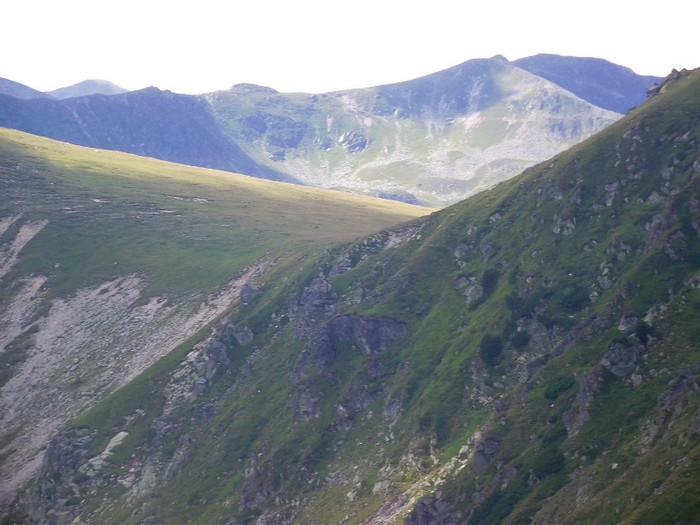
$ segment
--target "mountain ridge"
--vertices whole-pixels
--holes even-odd
[[[533,56],[515,60],[513,64],[558,84],[580,97],[602,108],[624,114],[645,101],[648,88],[661,81],[662,77],[646,75],[638,75],[630,69],[617,66],[603,59],[578,57],[571,57],[548,54],[539,54]]]
[[[62,99],[93,95],[97,94],[104,95],[109,95],[122,94],[129,91],[111,82],[104,80],[90,79],[72,85],[56,89],[48,92],[51,97],[61,100]]]
[[[0,95],[0,123],[7,127],[84,146],[122,151],[192,165],[244,173],[262,178],[295,182],[294,178],[257,164],[218,130],[204,103],[195,97],[175,94],[152,87],[141,90],[113,95],[95,95],[55,101],[43,98],[23,101]]]
[[[9,95],[18,98],[23,99],[42,98],[47,96],[46,94],[18,82],[8,79],[0,78],[0,94]]]
[[[322,95],[288,94],[246,91],[246,97],[236,90],[207,95],[223,131],[260,162],[292,174],[309,184],[391,196],[397,199],[442,206],[508,178],[532,163],[547,157],[617,119],[619,115],[596,108],[556,86],[498,58],[469,61],[437,73],[409,81],[373,88],[341,91]]]
[[[591,105],[517,66],[501,56],[486,59],[475,59],[424,77],[386,86],[321,94],[284,94],[268,88],[241,83],[230,90],[193,96],[162,93],[158,101],[148,89],[119,95],[132,104],[132,109],[100,95],[48,102],[3,100],[0,106],[0,125],[93,147],[117,149],[178,162],[234,171],[275,180],[286,180],[441,207],[506,178],[585,137],[620,117]],[[618,104],[634,105],[645,90],[641,85],[652,78],[639,77],[638,83],[628,82],[614,92]],[[605,62],[609,78],[633,74],[620,66]],[[581,76],[590,84],[600,84],[602,78],[588,67]],[[572,57],[559,57],[572,70],[586,61]],[[529,126],[533,132],[518,135],[517,127]],[[613,85],[609,81],[595,93],[605,92]],[[136,111],[146,113],[149,122],[137,117]],[[197,137],[208,137],[206,144]],[[190,108],[182,115],[184,104]]]
[[[698,521],[700,469],[700,352],[697,322],[700,312],[700,70],[681,73],[643,105],[594,136],[500,184],[452,206],[354,242],[335,245],[258,280],[255,293],[187,347],[81,415],[51,440],[40,476],[14,504],[15,521],[121,523],[161,522],[294,523],[649,523]]]

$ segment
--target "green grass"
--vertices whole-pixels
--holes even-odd
[[[78,147],[9,130],[1,129],[0,134],[0,173],[5,189],[0,204],[1,215],[23,214],[24,219],[49,219],[49,224],[25,249],[14,274],[39,273],[51,275],[50,289],[58,295],[126,273],[147,275],[148,293],[177,295],[208,292],[266,253],[316,250],[327,245],[348,240],[423,214],[428,210],[395,202],[267,181],[230,173],[189,167],[115,152]]]
[[[625,161],[632,116],[611,131],[482,194],[423,219],[419,235],[386,251],[379,250],[381,235],[322,251],[311,237],[303,250],[289,238],[284,259],[263,278],[260,295],[232,319],[254,330],[255,342],[243,348],[230,344],[231,364],[220,371],[197,403],[216,403],[218,410],[208,422],[195,422],[187,405],[181,409],[182,429],[167,438],[168,456],[191,437],[199,445],[186,456],[177,474],[133,508],[124,497],[100,515],[107,521],[221,522],[233,519],[252,524],[264,510],[281,511],[293,522],[366,521],[384,502],[395,501],[404,489],[416,497],[435,492],[441,509],[459,511],[473,523],[522,522],[648,522],[667,516],[673,521],[693,521],[697,507],[698,457],[695,392],[690,386],[671,411],[662,407],[673,377],[697,375],[698,347],[698,239],[688,239],[683,259],[671,259],[660,242],[646,248],[648,221],[665,208],[678,210],[665,229],[693,234],[691,198],[699,198],[686,157],[652,139],[649,147],[655,172],[635,179],[618,159],[618,150]],[[332,289],[324,299],[333,305],[332,315],[386,316],[406,324],[407,335],[377,355],[362,355],[343,339],[326,334],[334,350],[328,361],[308,366],[308,389],[319,398],[319,418],[295,421],[296,387],[293,368],[303,350],[314,350],[294,331],[304,287],[321,274],[329,278]],[[98,436],[95,452],[119,429],[126,414],[140,406],[148,415],[132,434],[146,436],[149,420],[157,417],[161,394],[157,392],[150,406],[140,398],[160,387],[186,346],[75,423],[92,427]],[[618,330],[619,319],[631,313],[641,318],[651,307],[664,306],[664,315],[637,330],[648,338],[634,373],[642,382],[609,373],[600,362],[605,352],[635,331]],[[484,468],[476,473],[470,464],[438,481],[439,471],[467,445],[472,453],[484,437],[496,442]],[[565,424],[588,377],[598,385],[584,409],[590,417],[573,435]],[[678,186],[665,205],[643,203],[653,188],[666,184],[659,171],[678,156],[680,166],[668,184]],[[114,474],[128,469],[130,460],[146,456],[150,444],[126,441],[115,453]],[[481,300],[469,306],[454,281],[467,275],[479,280],[486,292]],[[646,427],[665,410],[665,429],[644,453],[641,444]],[[337,256],[355,267],[334,279],[328,276]],[[624,178],[623,191],[607,205],[605,185]],[[566,234],[554,232],[555,218],[575,219],[575,228]],[[336,428],[341,412],[358,405],[347,429]],[[400,400],[400,410],[390,423],[382,412],[394,398]],[[392,482],[386,494],[373,494],[372,487],[384,475]],[[530,339],[514,340],[518,321],[528,327]],[[216,232],[202,224],[197,232],[203,243]],[[245,494],[262,496],[258,504],[244,508]],[[366,393],[369,400],[362,406],[352,395]],[[608,268],[609,284],[601,286],[602,268]],[[163,237],[177,253],[177,237]],[[356,501],[346,501],[349,490],[356,491]]]

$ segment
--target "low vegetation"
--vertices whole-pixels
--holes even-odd
[[[700,423],[696,398],[700,377],[697,321],[700,314],[700,211],[697,160],[700,156],[700,71],[687,74],[606,131],[501,185],[439,212],[313,253],[294,251],[261,280],[258,294],[79,418],[51,441],[50,450],[77,450],[84,454],[78,461],[61,458],[46,461],[39,479],[16,501],[14,513],[37,521],[57,513],[96,523],[186,522],[287,523],[580,523],[697,522]],[[89,465],[121,431],[128,433],[99,471]]]

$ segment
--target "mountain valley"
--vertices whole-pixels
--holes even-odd
[[[505,523],[697,523],[700,515],[700,187],[700,70],[676,72],[628,115],[610,114],[501,58],[474,62],[407,84],[313,96],[246,85],[204,96],[225,137],[248,135],[240,149],[254,162],[313,184],[395,197],[382,199],[183,166],[95,148],[82,148],[9,130],[0,132],[0,287],[3,430],[0,446],[4,523],[454,524]],[[494,155],[522,173],[473,178],[465,148],[443,164],[440,156],[480,128],[478,149],[508,151]],[[470,95],[450,99],[440,89],[471,78]],[[392,184],[391,162],[402,175],[418,165],[411,181]],[[344,167],[346,178],[323,179],[330,165]],[[444,206],[438,211],[396,201],[400,198]],[[534,141],[520,151],[510,134]],[[551,151],[542,146],[556,130]]]

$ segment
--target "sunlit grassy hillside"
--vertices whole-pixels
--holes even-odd
[[[325,244],[348,240],[427,213],[427,209],[386,200],[374,199],[262,180],[231,173],[184,166],[121,153],[79,147],[0,128],[0,218],[22,214],[22,220],[49,220],[48,225],[23,249],[23,255],[14,269],[15,273],[38,272],[51,275],[55,292],[65,291],[79,285],[103,280],[116,274],[135,272],[146,275],[152,292],[206,292],[264,254],[292,251],[298,254]],[[4,234],[13,235],[12,227]]]

